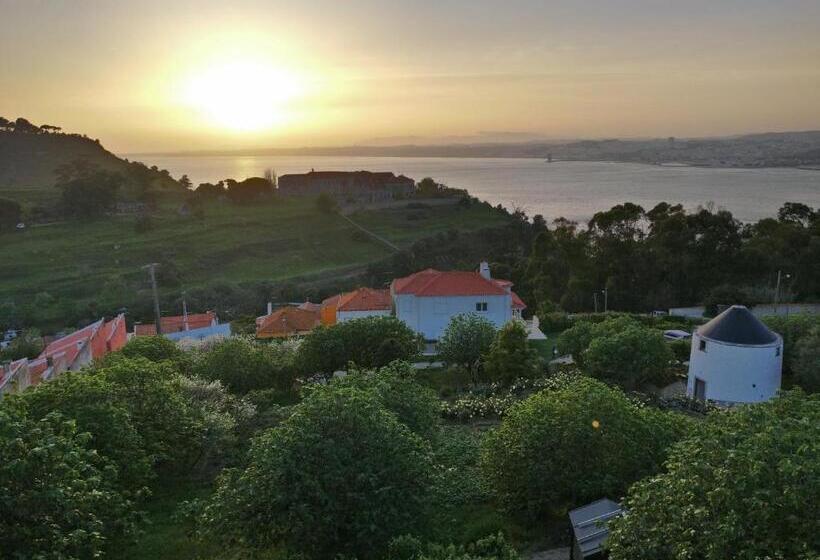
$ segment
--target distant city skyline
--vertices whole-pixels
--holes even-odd
[[[288,2],[249,0],[231,2],[135,0],[76,0],[69,2],[0,0],[4,32],[0,36],[0,116],[24,118],[100,138],[107,147],[119,153],[373,144],[621,137],[707,137],[773,131],[820,129],[820,1],[790,0],[776,3],[754,0],[672,2],[623,0],[595,4],[536,0],[472,0],[398,2],[369,0]]]

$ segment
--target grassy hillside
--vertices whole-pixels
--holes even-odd
[[[55,170],[64,165],[80,159],[105,170],[118,172],[127,178],[133,176],[135,172],[133,164],[119,158],[105,149],[98,141],[74,134],[32,133],[23,133],[0,130],[0,197],[12,199],[24,204],[50,204],[58,199],[59,193],[54,187],[56,177]],[[171,179],[156,172],[149,172],[161,187],[179,187]]]
[[[334,279],[390,256],[389,248],[360,234],[340,216],[319,213],[313,200],[270,198],[249,206],[217,201],[206,202],[201,214],[180,215],[183,196],[165,195],[146,232],[138,233],[136,216],[110,217],[90,222],[69,221],[37,226],[0,236],[0,260],[8,265],[0,279],[0,324],[11,321],[56,328],[104,312],[112,312],[127,306],[133,316],[151,312],[145,263],[160,262],[160,288],[165,301],[173,301],[186,290],[193,305],[213,305],[222,292],[241,288],[257,291],[248,296],[261,308],[273,285],[297,278]],[[406,204],[395,208],[363,211],[351,215],[354,220],[403,248],[415,241],[446,230],[472,231],[501,224],[510,219],[482,203],[467,207],[457,204],[431,205]]]

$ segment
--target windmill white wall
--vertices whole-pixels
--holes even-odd
[[[691,397],[702,398],[724,404],[763,402],[775,396],[781,385],[783,342],[780,336],[770,331],[744,307],[734,306],[693,333],[687,388],[687,394]]]

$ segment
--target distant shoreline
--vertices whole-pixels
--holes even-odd
[[[793,169],[805,171],[820,171],[820,166],[744,166],[712,165],[682,162],[665,162],[659,163],[625,160],[599,159],[564,159],[554,158],[551,162],[547,162],[545,157],[537,156],[513,155],[445,155],[441,154],[433,155],[360,154],[350,153],[266,153],[250,151],[246,152],[165,152],[123,153],[118,155],[133,161],[137,158],[149,157],[196,158],[223,157],[333,157],[413,159],[439,158],[444,159],[487,159],[534,160],[543,161],[547,166],[551,163],[590,163],[631,164],[656,167],[675,168],[728,169],[756,170],[773,169]]]

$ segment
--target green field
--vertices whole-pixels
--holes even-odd
[[[184,291],[224,284],[244,285],[300,279],[325,280],[355,272],[369,263],[388,257],[392,251],[385,245],[360,234],[340,216],[318,212],[313,200],[269,198],[249,206],[211,200],[204,205],[202,215],[181,216],[179,209],[184,199],[168,193],[152,217],[150,230],[140,233],[135,230],[136,216],[110,217],[85,223],[73,221],[39,225],[0,236],[0,260],[6,264],[0,280],[0,306],[37,304],[56,308],[67,300],[73,305],[95,302],[105,309],[131,305],[137,293],[147,288],[147,273],[141,267],[150,262],[160,262],[160,288],[163,295],[173,297]],[[401,247],[446,230],[472,231],[501,224],[506,218],[482,203],[466,206],[447,204],[421,208],[404,206],[355,212],[352,219]]]

